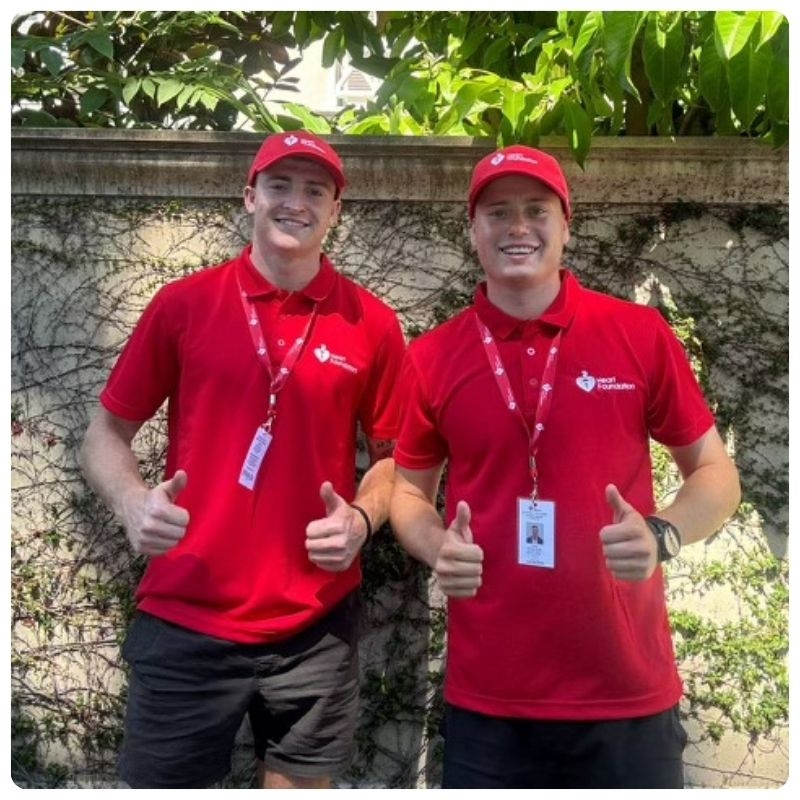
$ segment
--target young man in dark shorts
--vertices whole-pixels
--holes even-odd
[[[137,593],[137,613],[123,650],[131,668],[125,734],[120,761],[121,776],[134,788],[195,788],[211,786],[226,775],[237,729],[248,714],[252,723],[261,785],[268,788],[325,788],[351,759],[358,698],[359,553],[371,532],[386,520],[393,478],[392,454],[399,414],[394,385],[405,343],[395,314],[372,294],[337,272],[320,247],[340,213],[344,175],[340,158],[325,141],[304,131],[266,138],[253,161],[244,191],[244,205],[253,218],[252,241],[237,258],[164,286],[151,301],[113,369],[85,437],[81,462],[88,481],[121,520],[134,551],[149,559]],[[169,438],[164,482],[152,487],[143,482],[131,444],[140,426],[167,402]],[[367,438],[372,464],[357,488],[355,467],[358,425]]]
[[[549,153],[514,145],[491,154],[477,164],[471,180],[468,205],[472,242],[487,278],[476,290],[474,305],[410,344],[401,379],[405,408],[395,456],[398,470],[391,509],[392,526],[403,546],[433,569],[448,602],[444,788],[675,788],[683,786],[682,753],[686,741],[677,711],[682,689],[676,667],[665,604],[661,562],[676,555],[679,546],[709,537],[738,506],[739,480],[681,346],[657,310],[586,290],[562,263],[571,213],[569,190],[560,166]],[[682,474],[683,484],[670,504],[656,511],[649,451],[650,437],[666,445]],[[435,499],[444,463],[448,462],[445,525],[436,510]]]

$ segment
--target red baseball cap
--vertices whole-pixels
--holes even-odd
[[[496,151],[483,158],[474,168],[469,186],[469,218],[473,219],[478,196],[492,180],[508,175],[521,175],[533,178],[542,182],[558,195],[561,201],[566,219],[570,220],[571,214],[569,191],[565,176],[558,161],[552,156],[542,151],[524,145],[513,145]]]
[[[341,160],[333,148],[326,142],[317,136],[305,131],[292,131],[273,134],[265,139],[255,156],[248,174],[247,185],[252,187],[259,172],[288,157],[300,157],[310,159],[320,164],[328,170],[334,180],[337,190],[337,197],[346,184]]]

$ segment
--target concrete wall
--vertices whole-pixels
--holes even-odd
[[[12,131],[12,728],[17,780],[31,785],[72,784],[112,785],[124,683],[118,648],[140,564],[127,550],[123,535],[82,482],[75,463],[76,448],[107,371],[146,302],[163,282],[235,254],[249,238],[249,221],[240,204],[244,176],[262,137],[253,134],[132,131],[20,131]],[[770,619],[788,613],[780,598],[786,575],[773,562],[785,557],[788,532],[788,157],[751,141],[714,139],[676,141],[615,139],[595,142],[585,172],[569,161],[563,141],[541,143],[565,163],[576,208],[567,263],[587,285],[663,308],[690,348],[742,475],[746,503],[736,518],[709,542],[690,548],[668,574],[673,607],[735,622],[734,644],[760,635],[745,624],[754,610],[737,586],[708,578],[746,554],[749,563],[765,563],[756,591],[770,603]],[[480,272],[469,249],[464,202],[471,168],[492,144],[461,139],[330,137],[344,159],[348,179],[343,218],[327,244],[335,263],[395,306],[411,336],[467,303]],[[429,729],[438,712],[436,680],[443,654],[441,605],[420,569],[402,556],[386,530],[364,558],[370,630],[362,645],[364,689],[358,760],[348,785],[437,786],[437,738]],[[747,690],[739,665],[723,678],[739,696],[731,712],[705,701],[696,680],[719,673],[719,656],[687,656],[680,668],[687,680],[688,780],[700,786],[777,786],[788,777],[786,721],[750,738],[731,720],[776,691],[766,674]],[[145,468],[155,480],[164,443],[158,420],[144,431],[137,445]],[[669,475],[659,477],[664,494],[674,488]],[[246,779],[234,773],[230,786]]]

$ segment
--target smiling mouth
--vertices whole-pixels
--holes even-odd
[[[300,219],[278,217],[280,218],[275,218],[275,222],[280,225],[295,228],[303,228],[308,226],[308,223]]]
[[[521,256],[530,255],[536,252],[539,248],[538,246],[528,245],[509,245],[507,246],[502,246],[498,248],[504,254],[512,256]]]

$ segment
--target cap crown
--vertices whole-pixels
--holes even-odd
[[[559,196],[567,221],[571,216],[571,211],[569,190],[565,176],[558,161],[552,156],[540,150],[521,145],[514,145],[496,151],[481,159],[473,170],[469,191],[469,215],[470,219],[474,216],[475,208],[479,195],[492,180],[509,175],[522,175],[541,181]]]
[[[316,161],[329,171],[337,187],[337,193],[343,189],[346,183],[341,160],[335,150],[324,140],[306,131],[293,131],[270,135],[261,145],[253,161],[248,174],[247,185],[252,186],[255,182],[257,174],[288,157],[301,157]]]

